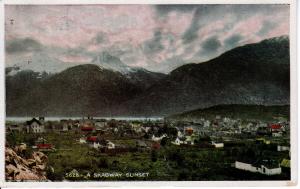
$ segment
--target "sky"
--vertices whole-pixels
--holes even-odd
[[[142,67],[151,71],[168,73],[177,67],[189,63],[200,63],[211,59],[235,47],[258,42],[265,39],[289,34],[289,5],[167,5],[5,5],[5,45],[6,55],[5,59],[7,67],[14,66],[40,71],[55,72],[61,71],[66,68],[81,64],[91,63],[100,54],[105,52],[120,59],[125,64],[129,66]]]

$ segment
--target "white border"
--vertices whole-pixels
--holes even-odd
[[[146,0],[132,0],[128,1],[124,0],[26,0],[0,0],[0,71],[0,136],[0,146],[1,150],[0,157],[0,187],[88,187],[86,186],[93,187],[100,186],[105,187],[109,186],[116,187],[130,187],[135,186],[139,187],[150,186],[154,187],[163,186],[208,186],[206,187],[217,186],[237,187],[244,186],[261,186],[259,187],[274,186],[296,186],[298,181],[298,175],[297,170],[299,170],[298,163],[298,145],[297,136],[299,136],[299,130],[297,129],[299,112],[298,111],[298,102],[297,98],[299,93],[298,82],[297,68],[296,29],[296,12],[297,14],[296,0],[216,0]],[[290,104],[291,110],[291,152],[291,181],[143,181],[125,182],[121,181],[107,182],[5,182],[4,167],[4,147],[5,143],[4,139],[5,135],[4,127],[5,123],[5,82],[4,78],[5,74],[4,63],[4,4],[75,4],[290,4],[290,49],[291,59],[290,63],[291,87],[291,100]]]
[[[295,2],[297,0],[3,0],[5,5],[6,4],[283,4]]]

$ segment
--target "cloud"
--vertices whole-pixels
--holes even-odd
[[[194,10],[195,10],[198,5],[168,5],[164,4],[166,5],[156,5],[154,6],[158,15],[161,16],[165,16],[169,13],[173,11],[186,12],[190,12]]]
[[[26,38],[22,39],[16,38],[18,39],[12,39],[14,40],[7,41],[6,46],[6,52],[9,53],[22,53],[34,51],[40,51],[42,49],[42,45],[38,42],[35,40],[31,38]]]
[[[210,54],[216,52],[221,46],[221,44],[218,38],[216,37],[218,36],[214,36],[212,37],[211,37],[207,39],[203,42],[201,46],[202,48],[202,53],[205,53]]]
[[[154,65],[156,64],[150,66],[149,69],[155,71],[166,73],[167,73],[175,69],[180,66],[184,65],[185,63],[185,62],[182,58],[181,56],[173,56],[173,57],[165,59],[165,60],[160,63],[159,67],[156,66],[158,65]]]
[[[162,32],[160,30],[156,30],[153,35],[153,38],[147,41],[143,44],[143,49],[146,54],[153,54],[161,51],[165,48],[164,47],[161,42],[162,38]]]
[[[243,37],[239,34],[233,34],[233,35],[226,39],[225,38],[224,44],[226,49],[229,49],[236,46],[242,39]]]
[[[109,42],[108,36],[103,32],[98,32],[100,33],[96,33],[98,34],[92,39],[94,44],[100,44]]]
[[[185,63],[206,61],[219,55],[229,49],[249,43],[255,43],[267,38],[289,34],[289,5],[273,5],[269,4],[251,5],[242,4],[238,5],[200,5],[194,4],[186,5],[182,4],[170,5],[49,5],[5,5],[5,33],[6,65],[12,65],[21,60],[25,60],[38,54],[41,60],[44,55],[54,59],[53,61],[43,61],[51,64],[60,59],[64,61],[85,62],[96,57],[101,52],[106,51],[115,56],[119,57],[125,64],[138,66],[155,71],[168,72],[177,66]],[[15,19],[14,25],[10,25],[10,19]]]
[[[260,30],[257,32],[257,35],[262,36],[266,35],[272,30],[278,26],[278,24],[272,21],[265,20],[267,21],[264,21],[262,26]]]

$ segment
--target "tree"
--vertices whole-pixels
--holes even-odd
[[[151,158],[152,162],[156,162],[157,160],[157,156],[158,156],[156,151],[154,150],[152,150],[151,153]]]
[[[161,146],[165,146],[169,143],[169,139],[167,137],[163,137],[165,138],[162,138],[161,143],[160,141]]]

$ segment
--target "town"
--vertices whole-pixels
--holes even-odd
[[[31,158],[31,154],[42,152],[47,158],[46,163],[40,171],[48,181],[77,180],[209,180],[288,180],[290,176],[290,124],[286,119],[279,119],[275,122],[269,122],[257,120],[243,120],[215,115],[213,119],[202,118],[192,121],[185,121],[166,119],[149,120],[151,119],[138,120],[101,119],[90,117],[84,117],[80,119],[64,119],[51,121],[44,117],[33,118],[24,122],[16,121],[6,121],[6,147],[19,150],[22,146],[22,151],[18,155],[26,160]],[[109,172],[113,171],[122,173],[129,172],[146,172],[147,177],[120,177],[116,178],[85,176],[86,174],[93,175],[104,171]],[[32,180],[32,178],[23,178],[13,163],[6,161],[6,180]],[[25,163],[28,168],[33,165]]]

